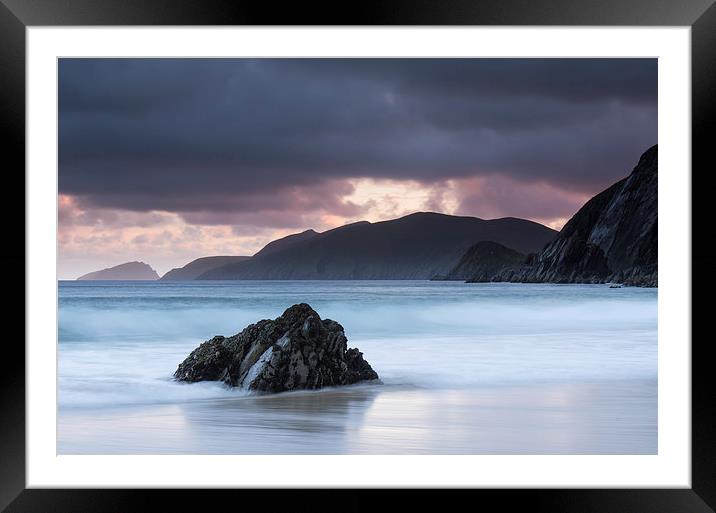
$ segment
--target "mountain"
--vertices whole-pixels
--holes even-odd
[[[455,280],[477,282],[489,281],[498,273],[507,269],[518,269],[525,261],[526,255],[498,243],[490,241],[481,241],[469,248],[454,268],[445,275],[433,277],[434,280]]]
[[[506,271],[494,277],[493,281],[575,283],[594,283],[617,282],[629,285],[658,286],[657,252],[658,222],[657,215],[658,149],[656,144],[644,153],[630,175],[589,200],[571,219],[563,228],[557,237],[541,252],[529,260],[527,264],[517,271]]]
[[[294,244],[308,240],[319,234],[312,229],[310,229],[303,232],[291,235],[272,241],[265,246],[253,256],[263,256],[284,250]]]
[[[155,270],[145,263],[136,261],[133,261],[86,274],[76,279],[79,280],[157,280],[159,277]]]
[[[163,281],[179,281],[194,280],[199,276],[212,269],[233,263],[239,262],[251,258],[248,256],[213,256],[207,257],[199,258],[190,262],[181,268],[175,268],[169,271],[159,279]]]
[[[375,223],[365,222],[355,223],[321,233],[295,235],[290,244],[282,243],[282,247],[269,252],[260,252],[248,260],[223,266],[202,274],[199,279],[427,279],[439,274],[446,274],[456,265],[466,250],[478,241],[491,240],[525,253],[539,251],[556,236],[557,232],[535,222],[513,218],[489,220],[425,212],[420,212],[397,219]],[[295,240],[302,235],[304,240]]]

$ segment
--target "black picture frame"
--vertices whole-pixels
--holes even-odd
[[[692,287],[692,489],[553,489],[451,490],[451,500],[462,500],[477,507],[492,503],[505,512],[515,508],[554,512],[707,512],[716,510],[716,391],[708,351],[713,335],[698,336],[698,328],[706,324],[708,301],[698,301],[698,292],[707,290],[714,279],[705,271],[706,253],[698,250],[708,242],[710,229],[702,198],[710,189],[702,185],[712,147],[709,136],[715,122],[716,70],[716,7],[713,0],[685,0],[653,2],[646,0],[401,0],[326,4],[297,2],[279,6],[267,1],[215,0],[0,0],[0,118],[1,142],[4,228],[9,240],[1,257],[6,283],[12,286],[3,316],[16,335],[4,337],[0,363],[0,509],[9,512],[41,511],[47,512],[178,510],[200,511],[218,507],[217,501],[226,500],[240,508],[271,495],[270,509],[295,508],[361,510],[374,507],[396,492],[383,490],[322,491],[320,500],[313,497],[314,490],[275,491],[257,490],[127,490],[25,489],[25,368],[24,331],[19,321],[25,310],[25,274],[12,270],[25,269],[25,225],[19,221],[19,212],[25,212],[25,29],[29,26],[144,25],[554,25],[691,26],[692,43],[692,169],[701,169],[700,174],[692,172],[692,234],[703,233],[692,241],[692,271],[700,279]],[[446,507],[445,499],[423,489],[401,494],[400,500],[425,506]]]

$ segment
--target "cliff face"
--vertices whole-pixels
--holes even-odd
[[[223,266],[203,274],[198,279],[390,279],[426,279],[449,272],[458,262],[467,249],[478,241],[491,240],[525,252],[538,251],[557,235],[555,231],[532,221],[512,218],[489,220],[432,213],[416,213],[398,219],[375,223],[363,222],[345,226],[321,233],[304,236],[302,240],[293,240],[282,248],[267,252],[263,251],[246,261]]]
[[[112,280],[116,281],[123,280],[157,280],[159,277],[155,270],[145,263],[135,261],[122,264],[109,268],[86,274],[76,279],[79,280]]]
[[[498,273],[507,269],[518,269],[525,261],[525,255],[495,242],[489,241],[482,241],[470,247],[453,269],[446,275],[433,277],[434,280],[456,280],[474,282],[484,282],[489,281]]]
[[[248,256],[212,256],[199,258],[191,262],[180,268],[175,268],[169,271],[161,277],[161,281],[179,281],[194,280],[202,274],[218,267],[242,261],[251,258]]]
[[[509,270],[499,273],[491,281],[578,283],[593,283],[616,282],[641,286],[658,286],[657,256],[658,228],[657,209],[658,153],[656,144],[642,155],[637,165],[629,176],[613,185],[587,202],[564,227],[557,237],[538,254],[529,258],[527,264],[516,270]]]

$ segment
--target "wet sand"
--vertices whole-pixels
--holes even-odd
[[[463,389],[431,389],[386,385],[365,385],[313,392],[299,392],[265,396],[239,396],[164,404],[85,409],[65,408],[58,420],[58,453],[63,454],[655,454],[657,450],[657,380],[640,379],[584,383],[544,384],[525,386],[498,386]]]

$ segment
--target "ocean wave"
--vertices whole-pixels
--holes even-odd
[[[89,299],[80,303],[59,301],[59,401],[61,407],[95,407],[105,405],[176,402],[236,396],[246,392],[231,390],[218,383],[180,384],[171,379],[173,371],[192,349],[214,335],[231,335],[262,318],[275,318],[300,295],[325,318],[335,319],[345,327],[350,347],[359,347],[386,385],[428,388],[459,388],[561,381],[609,380],[631,378],[657,378],[657,295],[645,291],[572,286],[554,289],[507,286],[472,288],[440,285],[421,287],[391,285],[383,297],[379,284],[356,291],[354,286],[315,283],[275,286],[285,293],[270,294],[272,285],[252,286],[252,300],[186,307],[187,297],[177,300],[176,291],[167,288],[167,297],[157,299],[162,307],[122,301],[121,307],[95,304]],[[216,290],[225,294],[227,286]]]

